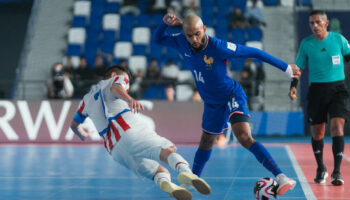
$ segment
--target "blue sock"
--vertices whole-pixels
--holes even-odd
[[[249,149],[255,156],[260,163],[268,170],[274,174],[274,176],[276,176],[281,173],[282,173],[281,169],[280,169],[275,161],[267,150],[261,143],[257,142],[255,142]]]
[[[193,165],[192,170],[192,172],[198,176],[200,176],[204,167],[204,166],[209,159],[212,151],[211,149],[209,150],[202,150],[198,148],[196,153],[195,156]]]

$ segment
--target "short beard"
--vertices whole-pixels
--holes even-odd
[[[192,49],[196,52],[200,52],[201,51],[205,48],[206,44],[206,39],[205,35],[204,35],[201,40],[201,44],[202,43],[198,48],[194,48],[191,44]]]

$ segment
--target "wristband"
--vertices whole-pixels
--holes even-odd
[[[299,80],[295,78],[293,78],[291,82],[290,88],[295,87],[296,88],[298,84],[298,82]]]

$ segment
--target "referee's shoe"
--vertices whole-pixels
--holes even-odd
[[[326,169],[327,168],[318,168],[317,171],[316,176],[314,180],[314,184],[315,183],[321,184],[326,182],[326,178],[328,177],[328,173]]]
[[[344,180],[342,178],[340,173],[338,172],[333,172],[331,176],[331,183],[336,186],[342,185],[344,184]]]

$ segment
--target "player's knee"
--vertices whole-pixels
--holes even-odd
[[[243,147],[248,148],[254,143],[254,139],[247,133],[240,133],[242,134],[238,134],[237,137],[236,135],[237,139]]]
[[[160,156],[160,160],[164,162],[168,162],[167,161],[168,156],[172,153],[175,153],[176,152],[176,148],[173,146],[163,149],[161,149]]]
[[[335,127],[331,127],[331,134],[333,137],[336,136],[343,136],[343,128],[338,126],[333,126]]]

